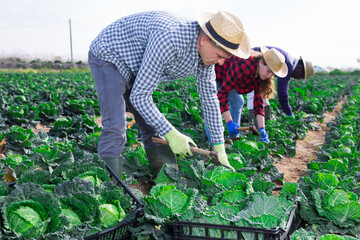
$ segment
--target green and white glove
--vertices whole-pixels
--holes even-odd
[[[230,164],[228,160],[227,155],[225,151],[225,148],[224,143],[220,143],[218,144],[214,144],[214,150],[218,152],[218,157],[221,164],[230,169],[234,172],[235,172],[235,170]]]
[[[193,155],[191,151],[189,143],[196,147],[196,145],[192,139],[185,135],[178,132],[175,128],[165,135],[165,138],[169,141],[169,145],[174,154],[180,154],[192,156]]]

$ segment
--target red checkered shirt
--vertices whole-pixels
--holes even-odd
[[[262,81],[259,76],[256,72],[258,64],[253,57],[246,59],[239,58],[233,55],[231,58],[225,60],[224,64],[222,66],[218,64],[215,65],[216,77],[216,81],[222,82],[222,84],[218,92],[218,98],[220,102],[220,108],[222,113],[229,110],[228,100],[228,96],[231,90],[234,89],[240,94],[246,94],[252,92],[254,89],[254,115],[264,115],[264,104],[263,100],[260,95],[260,82]]]

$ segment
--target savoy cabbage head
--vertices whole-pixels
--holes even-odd
[[[314,174],[310,177],[306,176],[302,177],[299,181],[300,188],[299,192],[300,202],[300,211],[299,211],[301,218],[311,224],[316,225],[317,232],[324,234],[330,231],[334,233],[344,234],[348,234],[360,237],[359,228],[360,224],[360,205],[358,195],[351,191],[345,188],[340,188],[336,176],[332,173],[325,173],[320,170],[316,175]]]
[[[92,183],[79,178],[75,178],[70,181],[65,181],[55,187],[53,192],[54,196],[58,199],[61,205],[61,213],[65,216],[66,220],[63,224],[67,234],[73,237],[81,238],[82,237],[93,234],[101,230],[100,225],[100,211],[99,206],[100,204],[96,197],[94,187]]]
[[[100,205],[99,208],[101,212],[101,226],[105,229],[116,226],[119,222],[121,222],[126,216],[126,214],[124,210],[121,206],[119,201],[117,199],[113,204],[109,203]]]
[[[154,222],[158,224],[162,224],[175,219],[189,210],[193,206],[195,198],[199,192],[195,189],[182,189],[174,185],[160,184],[156,184],[151,190],[149,196],[145,196],[144,199],[146,208],[145,211],[145,216],[149,221]]]
[[[84,179],[84,180],[92,182],[96,186],[101,185],[102,182],[110,182],[111,180],[109,173],[105,167],[105,163],[100,159],[96,157],[91,160],[90,159],[82,161],[78,160],[76,162],[72,163],[68,161],[59,165],[52,173],[50,177],[50,182],[55,183],[59,183],[65,181],[74,179],[76,177]]]
[[[360,224],[360,204],[358,201],[358,196],[351,192],[346,192],[340,189],[328,189],[326,195],[321,193],[321,191],[314,191],[313,194],[315,200],[316,208],[320,216],[323,216],[333,221],[337,225],[341,227],[354,227]]]
[[[25,129],[21,127],[17,126],[13,126],[7,130],[6,133],[7,143],[6,145],[7,149],[12,151],[16,154],[17,153],[22,154],[26,153],[30,153],[30,151],[29,150],[35,146],[35,141],[37,137],[34,132],[30,129]]]
[[[110,182],[104,182],[99,186],[95,186],[96,197],[100,205],[99,208],[101,212],[101,227],[104,229],[116,226],[118,224],[124,220],[129,213],[129,209],[131,208],[130,197],[120,190],[118,186],[114,185]]]
[[[63,218],[61,215],[61,209],[59,201],[52,195],[46,192],[40,185],[32,183],[25,183],[20,185],[16,185],[15,189],[8,194],[2,201],[1,213],[4,221],[4,227],[3,229],[7,237],[12,238],[16,237],[19,238],[23,237],[29,239],[33,238],[38,239],[44,238],[45,234],[55,232],[60,228]]]

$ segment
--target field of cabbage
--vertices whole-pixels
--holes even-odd
[[[304,239],[360,239],[360,139],[357,133],[360,128],[360,89],[359,74],[332,74],[313,75],[306,83],[299,81],[291,81],[289,100],[296,119],[283,115],[275,98],[270,101],[273,112],[272,118],[266,124],[271,143],[260,142],[257,136],[249,135],[234,142],[228,139],[226,148],[230,164],[235,168],[236,172],[214,165],[203,156],[195,154],[191,157],[178,157],[180,170],[176,172],[165,165],[155,180],[149,170],[145,152],[140,141],[136,124],[127,131],[128,140],[123,152],[124,164],[122,180],[145,206],[144,215],[138,218],[138,225],[129,229],[133,239],[173,239],[174,233],[173,222],[178,221],[250,228],[287,230],[291,211],[296,207],[297,216],[292,221],[299,229],[289,234],[286,239],[300,240]],[[129,196],[125,194],[121,186],[113,184],[103,162],[96,153],[101,127],[94,122],[100,117],[94,84],[90,73],[0,73],[0,171],[0,239],[82,239],[110,228],[116,228],[133,209]],[[159,85],[152,98],[162,113],[177,129],[193,138],[199,148],[209,149],[203,124],[201,106],[194,79],[192,77]],[[328,124],[331,130],[327,133],[325,145],[318,149],[317,159],[312,159],[304,176],[296,182],[284,182],[283,175],[274,164],[284,157],[293,157],[296,153],[296,141],[304,138],[309,129],[317,130],[313,122],[322,121],[324,112],[332,110],[344,96],[348,96],[343,110],[334,121]],[[240,239],[236,231],[228,230],[223,234],[216,228],[207,233],[201,228],[194,227],[191,234],[206,239],[205,235],[218,239]],[[244,239],[256,239],[254,231],[240,233]],[[247,124],[247,108],[242,113],[242,122]],[[147,186],[149,192],[139,187]],[[268,238],[260,234],[259,239]]]

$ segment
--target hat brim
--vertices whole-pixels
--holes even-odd
[[[281,68],[279,69],[281,70],[276,71],[271,67],[273,66],[271,66],[266,63],[268,67],[269,67],[272,72],[278,77],[282,78],[286,76],[287,76],[288,72],[288,68],[286,64],[283,64]],[[262,46],[261,45],[260,50],[263,54],[267,51],[270,50],[266,47]],[[266,62],[265,57],[264,60]]]
[[[304,72],[305,74],[303,82],[304,81],[305,81],[314,74],[314,68],[312,64],[310,62],[308,66],[308,63],[307,65],[308,61],[305,61],[300,55],[300,59],[302,60],[304,68]]]
[[[250,42],[248,37],[246,33],[244,33],[242,40],[238,49],[232,49],[227,47],[215,40],[211,34],[210,34],[205,25],[215,14],[211,13],[203,12],[196,14],[196,19],[198,22],[203,31],[215,42],[222,48],[228,52],[238,57],[245,59],[249,58],[251,53]]]
[[[276,76],[281,78],[286,77],[286,76],[288,73],[288,69],[286,64],[284,64],[280,69],[280,70],[276,72],[271,69],[274,73]]]

